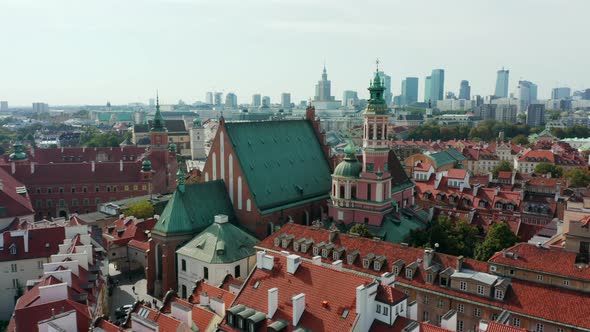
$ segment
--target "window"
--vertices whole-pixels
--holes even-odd
[[[319,248],[317,247],[313,247],[313,254],[314,256],[318,256],[319,250]]]
[[[383,308],[383,314],[384,316],[388,316],[389,312],[389,307],[385,306]]]
[[[89,199],[88,198],[84,198],[83,201],[83,205],[87,206],[91,203],[89,203]]]
[[[438,299],[437,302],[437,308],[442,308],[444,304],[443,300],[442,299]]]
[[[38,269],[43,269],[43,263],[45,262],[41,261],[38,261]]]
[[[124,188],[125,191],[129,191],[129,185],[125,185]]]
[[[427,281],[428,283],[432,283],[433,281],[433,279],[432,281],[433,277],[432,273],[427,273]]]
[[[544,324],[540,323],[537,323],[536,325],[535,332],[543,332],[544,330]]]
[[[106,190],[107,192],[111,192],[111,186],[106,186]]]
[[[41,194],[41,189],[39,188],[37,188],[36,191],[37,194]]]
[[[376,307],[377,313],[381,313],[381,305],[379,304],[378,303]]]
[[[393,272],[395,275],[399,275],[399,269],[397,265],[396,264],[393,268]]]
[[[513,320],[512,325],[513,323],[513,326],[517,327],[521,327],[521,323],[520,318],[518,318],[514,317]]]
[[[537,280],[539,281],[543,281],[544,276],[542,275],[537,275]]]
[[[78,200],[76,199],[72,199],[72,206],[77,206],[78,204]]]
[[[208,269],[208,267],[204,267],[203,273],[204,275],[204,279],[208,280],[209,276]]]
[[[47,188],[47,193],[50,194],[52,193],[52,188]]]
[[[239,277],[241,276],[241,269],[240,265],[236,265],[238,266],[235,266],[234,271],[234,277],[238,278]]]
[[[59,202],[59,206],[61,207],[65,207],[65,201],[64,199],[60,199]]]
[[[46,202],[46,206],[50,208],[51,206],[52,208],[52,200],[47,200]]]
[[[11,272],[17,272],[18,268],[17,270],[17,264],[13,263],[12,265],[11,263]]]
[[[557,327],[556,332],[564,332],[566,331],[562,328],[558,328]]]
[[[10,254],[15,255],[17,254],[17,249],[15,244],[14,244],[9,247],[10,253]]]
[[[465,291],[467,290],[467,283],[463,281],[461,281],[460,284],[460,290]]]
[[[464,330],[464,323],[463,321],[459,321],[457,322],[458,330],[459,332],[463,332]]]
[[[100,191],[100,187],[98,186],[95,187],[95,192],[99,192]]]
[[[565,286],[569,286],[570,285],[570,281],[568,280],[563,280],[563,285]]]
[[[501,290],[497,289],[495,292],[495,298],[498,299],[502,300],[504,295],[504,294],[503,290]]]
[[[370,260],[368,259],[363,259],[363,268],[364,268],[368,269],[370,264]]]
[[[407,280],[408,279],[412,279],[413,273],[413,271],[412,270],[407,268],[405,272]]]
[[[59,193],[64,193],[64,188],[63,187],[59,187],[58,191],[59,189]]]
[[[377,262],[374,262],[374,270],[376,271],[380,271],[381,267],[381,263],[379,261],[375,261]]]
[[[481,317],[481,309],[476,307],[475,309],[474,307],[474,316],[477,317]]]
[[[36,200],[36,208],[42,208],[43,204],[43,201],[41,200]]]
[[[133,188],[134,191],[138,191],[138,187],[139,189],[138,185],[134,185]]]
[[[88,189],[85,185],[85,187],[83,187],[83,191],[85,194],[88,190]]]
[[[478,285],[477,288],[477,293],[480,295],[485,295],[485,287],[481,285]]]
[[[182,271],[186,271],[186,261],[187,260],[183,259],[181,261],[181,267]]]
[[[464,313],[464,305],[462,304],[458,304],[457,307],[457,311],[460,313]]]
[[[512,269],[510,269],[509,272],[510,275],[514,275],[515,273],[516,272]]]
[[[429,319],[429,312],[427,311],[423,311],[423,321],[428,321]]]
[[[74,193],[76,192],[76,187],[71,187],[71,192]]]
[[[423,303],[425,304],[429,304],[429,299],[428,295],[424,295],[423,298]]]
[[[97,205],[101,203],[101,199],[97,197],[96,199],[95,197],[95,204],[97,204]]]
[[[19,283],[18,279],[12,279],[13,288],[19,288]]]

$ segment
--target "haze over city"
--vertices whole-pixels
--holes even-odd
[[[377,56],[381,61],[383,70],[392,77],[392,94],[400,94],[401,80],[407,76],[418,76],[420,100],[424,93],[424,78],[435,68],[445,69],[445,90],[457,93],[461,79],[469,80],[474,94],[493,94],[497,70],[504,67],[510,70],[510,92],[514,91],[519,79],[530,80],[539,86],[539,98],[549,98],[551,89],[558,86],[581,89],[590,85],[590,67],[586,56],[590,50],[587,36],[590,26],[586,17],[590,9],[589,1],[434,1],[201,1],[167,0],[135,1],[51,1],[5,0],[0,3],[0,29],[3,33],[2,76],[0,83],[0,97],[14,105],[27,105],[39,99],[52,105],[79,104],[103,104],[108,100],[118,105],[136,101],[147,102],[159,88],[163,103],[204,101],[206,91],[236,92],[240,103],[249,103],[251,94],[262,93],[277,101],[281,92],[291,92],[294,102],[314,96],[313,86],[319,78],[325,61],[335,97],[340,98],[343,90],[357,90],[361,99],[368,96],[366,87]]]

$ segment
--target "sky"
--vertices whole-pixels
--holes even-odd
[[[590,88],[590,20],[586,17],[590,10],[590,0],[356,0],[100,0],[0,0],[0,100],[7,100],[11,106],[25,105],[40,101],[53,105],[124,104],[131,102],[148,102],[158,89],[162,104],[176,103],[180,99],[189,103],[205,99],[206,91],[236,92],[239,103],[249,103],[254,92],[270,96],[272,102],[278,102],[281,92],[291,92],[294,103],[313,96],[315,83],[321,78],[322,65],[326,63],[333,94],[340,100],[344,90],[357,90],[361,99],[369,94],[366,89],[375,69],[375,59],[380,58],[380,68],[392,77],[392,91],[395,96],[400,93],[402,78],[409,76],[419,77],[419,95],[423,95],[425,77],[435,68],[445,69],[445,91],[458,92],[460,80],[470,80],[472,94],[493,94],[497,70],[504,67],[510,70],[510,91],[514,93],[519,79],[529,80],[539,85],[539,98],[549,98],[552,87],[567,86],[576,89]]]

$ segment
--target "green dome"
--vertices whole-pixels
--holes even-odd
[[[343,151],[347,154],[346,155],[345,159],[337,165],[335,169],[333,174],[334,176],[349,177],[358,177],[362,170],[362,163],[357,159],[356,154],[356,148],[351,139],[348,144]]]
[[[25,160],[27,159],[27,155],[24,151],[24,146],[20,143],[16,143],[13,145],[14,151],[14,152],[9,155],[9,159],[12,161],[18,161]]]
[[[201,120],[197,118],[196,117],[193,121],[193,127],[200,127],[201,125]]]
[[[147,159],[142,162],[142,171],[147,172],[151,171],[151,162]]]
[[[169,151],[175,153],[177,152],[177,145],[174,143],[170,143],[169,146]]]

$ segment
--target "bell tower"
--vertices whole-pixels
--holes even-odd
[[[167,129],[165,126],[165,122],[160,111],[159,98],[157,94],[156,105],[156,112],[154,116],[150,130],[150,144],[152,149],[168,149],[168,136]]]

